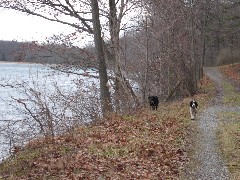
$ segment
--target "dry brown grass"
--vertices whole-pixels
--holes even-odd
[[[224,98],[224,104],[229,107],[229,110],[225,110],[224,112],[219,113],[219,118],[220,124],[218,128],[218,133],[219,145],[221,149],[222,154],[226,163],[231,174],[231,179],[237,180],[240,179],[240,121],[239,116],[240,118],[240,112],[234,109],[240,106],[240,95],[239,91],[240,83],[240,64],[231,64],[233,65],[228,65],[220,67],[220,69],[226,77],[230,79],[229,83],[225,83],[223,87],[226,94]]]
[[[218,130],[218,132],[219,144],[225,161],[231,174],[231,179],[237,180],[240,179],[240,123],[239,119],[240,115],[240,112],[233,112],[227,111],[219,114],[220,124]]]

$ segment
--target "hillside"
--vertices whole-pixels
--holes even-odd
[[[36,42],[26,42],[8,41],[4,41],[0,40],[0,61],[17,62],[28,62],[39,63],[56,64],[60,64],[79,65],[83,67],[87,66],[88,67],[95,67],[96,63],[94,57],[94,53],[91,47],[84,48],[72,47],[67,46],[63,44],[62,45],[56,44],[41,44],[41,45]]]
[[[182,177],[184,168],[188,161],[192,161],[190,156],[191,144],[189,144],[194,137],[193,127],[194,123],[190,119],[188,105],[190,99],[187,98],[182,101],[177,101],[166,104],[162,103],[158,111],[150,111],[147,109],[142,109],[138,113],[121,116],[112,115],[105,119],[99,120],[97,123],[77,128],[71,132],[53,139],[39,139],[31,142],[21,149],[16,149],[14,154],[0,165],[0,179],[85,179],[168,179],[179,179]],[[200,103],[200,114],[215,95],[215,88],[213,82],[206,77],[202,80],[199,94],[194,97]],[[231,69],[232,74],[234,68],[234,73],[240,76],[238,69],[230,66],[222,68],[225,70]],[[234,136],[239,137],[239,131]],[[239,167],[239,160],[236,166]]]
[[[93,125],[77,128],[72,132],[63,136],[54,138],[54,141],[44,139],[33,141],[10,158],[0,165],[0,173],[3,179],[11,177],[15,180],[18,176],[24,179],[33,179],[37,177],[43,178],[43,177],[52,179],[59,177],[69,179],[74,177],[79,178],[86,178],[93,179],[94,177],[127,179],[125,178],[146,178],[157,177],[161,178],[168,177],[178,177],[183,166],[187,162],[187,157],[185,151],[185,143],[187,135],[187,129],[190,122],[188,111],[188,99],[183,102],[176,102],[166,105],[161,105],[158,112],[151,112],[147,110],[143,110],[135,115],[118,116],[114,115]],[[197,96],[201,104],[209,97],[205,94],[201,94]]]

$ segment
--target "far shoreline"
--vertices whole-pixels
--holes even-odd
[[[0,61],[0,64],[11,64],[15,63],[24,64],[42,64],[42,63],[28,62],[20,61],[22,62],[12,61]]]

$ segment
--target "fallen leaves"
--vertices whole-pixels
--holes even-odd
[[[18,159],[18,155],[13,161],[6,162],[10,165],[14,161],[18,161],[18,165],[14,170],[15,174],[23,179],[46,178],[60,177],[62,179],[79,179],[83,178],[92,179],[100,178],[107,179],[177,179],[181,168],[186,161],[186,155],[181,143],[184,139],[185,133],[185,126],[181,121],[180,117],[186,115],[183,110],[174,113],[176,114],[169,115],[168,107],[164,107],[163,109],[155,113],[144,111],[134,116],[128,117],[113,115],[107,119],[100,122],[95,125],[79,128],[72,133],[57,137],[52,141],[46,142],[42,140],[37,143],[32,142],[25,148],[33,154],[38,151],[37,155],[31,158],[25,155],[28,163],[24,171],[21,171],[21,163],[22,159]],[[0,173],[7,177],[9,173],[7,166],[2,166]]]
[[[240,64],[230,64],[232,65],[227,65],[220,67],[220,69],[224,75],[237,82],[238,84],[240,81]]]

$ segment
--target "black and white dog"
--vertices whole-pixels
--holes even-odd
[[[193,100],[191,100],[190,103],[190,110],[191,120],[194,120],[196,117],[197,112],[197,108],[198,104],[197,101]]]
[[[153,110],[157,110],[159,103],[158,97],[156,96],[149,96],[148,98],[151,110],[152,109]]]

